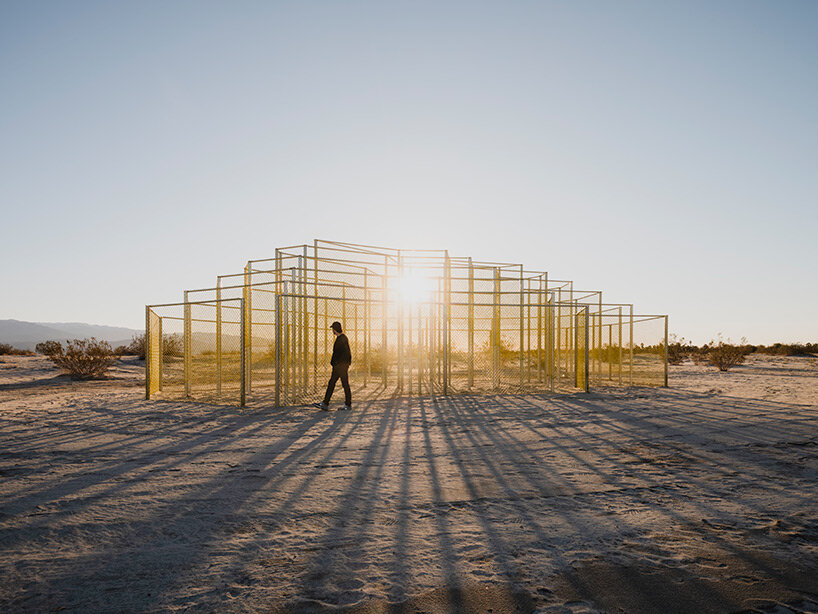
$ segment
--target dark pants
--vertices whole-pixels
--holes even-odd
[[[351,406],[351,392],[349,384],[348,374],[349,364],[337,364],[332,367],[332,373],[326,391],[324,402],[327,406],[331,399],[337,381],[340,377],[343,388],[345,397],[345,405],[352,407]]]

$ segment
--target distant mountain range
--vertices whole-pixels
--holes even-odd
[[[48,340],[64,341],[72,339],[80,339],[94,337],[99,340],[108,341],[113,347],[128,344],[134,335],[143,333],[144,331],[130,328],[78,323],[58,323],[30,322],[9,319],[0,321],[0,343],[7,343],[17,348],[33,350],[36,344]]]

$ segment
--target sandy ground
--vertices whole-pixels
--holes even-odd
[[[126,362],[106,381],[72,383],[39,358],[5,357],[0,377],[0,612],[292,612],[329,611],[430,613],[447,612],[818,612],[818,359],[755,357],[729,374],[688,364],[673,368],[670,389],[600,389],[589,394],[401,399],[360,404],[350,413],[258,407],[243,412],[231,407],[144,401],[140,364]]]

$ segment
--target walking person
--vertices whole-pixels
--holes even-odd
[[[332,369],[331,375],[323,401],[312,405],[324,411],[328,411],[330,402],[337,380],[340,379],[343,387],[345,397],[344,406],[339,408],[339,410],[351,410],[351,392],[349,384],[348,373],[351,362],[351,352],[347,336],[343,333],[341,323],[337,321],[332,323],[331,328],[336,338],[333,346],[333,350],[330,362]]]

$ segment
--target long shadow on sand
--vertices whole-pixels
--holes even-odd
[[[589,395],[397,398],[358,405],[351,414],[282,410],[243,415],[203,412],[194,426],[179,417],[144,431],[146,412],[127,418],[97,416],[96,432],[116,431],[119,436],[60,453],[70,460],[84,452],[96,461],[55,475],[26,490],[24,480],[0,506],[0,547],[4,568],[13,569],[18,551],[41,545],[44,552],[62,552],[81,537],[100,535],[104,547],[72,557],[70,569],[39,568],[39,580],[0,595],[0,607],[13,612],[63,607],[70,611],[157,611],[165,609],[388,612],[526,612],[575,600],[611,612],[732,612],[769,600],[783,603],[816,598],[818,519],[812,504],[818,494],[818,408],[665,391],[643,396],[636,392]],[[56,469],[43,446],[77,445],[79,440],[54,431],[53,436],[33,433],[6,446],[2,463],[33,450],[44,468]],[[267,572],[258,562],[276,559],[276,568]],[[83,517],[82,525],[70,525],[70,513]],[[53,532],[56,521],[68,523],[64,533]]]

